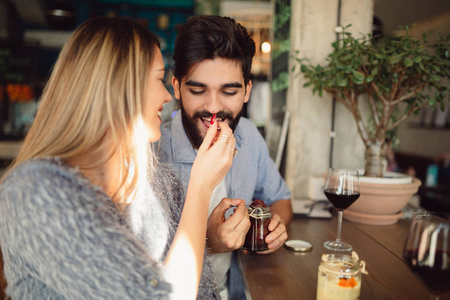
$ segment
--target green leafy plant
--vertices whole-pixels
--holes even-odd
[[[367,156],[364,176],[383,177],[383,161],[386,137],[387,133],[393,130],[413,113],[417,113],[425,105],[445,109],[445,104],[448,100],[449,88],[442,79],[449,78],[449,43],[450,35],[439,35],[439,39],[433,43],[429,42],[430,34],[423,33],[421,41],[413,38],[408,34],[409,27],[405,27],[405,34],[390,40],[379,43],[374,43],[371,35],[366,35],[361,38],[356,38],[350,33],[344,31],[351,25],[344,27],[343,38],[332,44],[333,50],[327,58],[328,65],[314,65],[306,58],[299,57],[298,50],[295,58],[295,63],[292,69],[293,73],[300,71],[306,81],[304,87],[312,87],[313,93],[317,93],[322,97],[324,91],[332,96],[349,110],[355,119],[357,128],[366,148]],[[366,118],[362,115],[361,106],[362,101],[367,101],[372,115]],[[373,122],[373,126],[368,125],[368,119]]]

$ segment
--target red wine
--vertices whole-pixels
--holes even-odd
[[[336,210],[345,210],[359,198],[360,194],[361,193],[357,192],[348,193],[348,191],[343,191],[343,193],[338,194],[336,189],[326,189],[324,192],[326,196]]]
[[[417,274],[425,284],[432,293],[436,294],[440,294],[444,293],[450,289],[450,263],[448,260],[450,257],[450,251],[445,252],[441,250],[436,250],[434,262],[428,262],[424,260],[418,262],[418,250],[406,250],[404,253],[404,257],[407,262],[410,266],[413,272]],[[428,258],[428,253],[426,253],[425,258]]]

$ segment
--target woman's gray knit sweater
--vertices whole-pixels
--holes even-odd
[[[184,199],[184,193],[181,183],[170,169],[164,166],[159,166],[151,186],[146,187],[146,197],[136,200],[121,214],[101,189],[93,185],[75,169],[69,167],[58,160],[49,158],[31,160],[21,164],[7,175],[0,186],[0,246],[3,253],[5,276],[8,284],[7,293],[13,299],[170,299],[171,285],[164,280],[164,268],[161,263],[170,247],[179,220]],[[216,299],[215,279],[206,253],[198,299]]]

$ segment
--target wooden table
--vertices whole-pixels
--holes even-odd
[[[335,239],[337,228],[337,219],[334,215],[332,219],[311,219],[295,216],[288,232],[290,239],[298,239],[310,242],[313,246],[312,251],[304,253],[291,251],[284,247],[269,255],[260,255],[244,250],[238,250],[238,259],[246,287],[247,298],[256,300],[265,299],[276,300],[305,299],[309,300],[316,299],[318,268],[322,254],[331,252],[322,246],[324,241]],[[351,244],[362,260],[366,262],[367,275],[362,274],[361,299],[400,299],[417,300],[429,299],[428,291],[425,285],[412,273],[402,257],[403,246],[411,220],[401,220],[396,224],[388,226],[381,226],[363,225],[350,222],[344,219],[342,230],[342,239]],[[450,292],[441,296],[441,300],[450,299]]]

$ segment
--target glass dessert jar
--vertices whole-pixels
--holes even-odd
[[[319,266],[317,292],[317,300],[354,300],[359,299],[360,295],[362,278],[361,273],[367,274],[364,261],[360,261],[356,252],[352,252],[352,256],[341,254],[324,254]]]
[[[244,244],[242,248],[252,251],[260,251],[269,250],[268,245],[265,241],[266,236],[269,234],[268,226],[271,220],[271,215],[270,208],[266,206],[253,206],[251,205],[247,207],[249,214],[251,226],[246,236]]]

